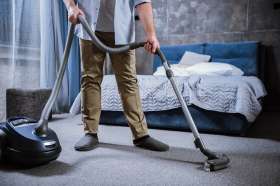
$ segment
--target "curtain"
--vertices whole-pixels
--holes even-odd
[[[62,61],[63,52],[66,40],[68,27],[67,16],[67,11],[62,1],[52,0],[44,1],[46,0],[41,0],[40,8],[41,22],[41,61],[40,86],[43,88],[48,88],[53,87],[60,66]],[[69,108],[73,102],[80,89],[80,64],[79,47],[77,38],[74,38],[70,54],[68,63],[68,67],[64,77],[61,90],[55,105],[53,109],[56,113],[68,112]]]
[[[5,112],[6,108],[6,89],[11,88],[24,88],[28,89],[33,88],[39,88],[40,54],[40,26],[39,13],[40,1],[30,0],[1,0],[0,3],[0,121],[6,120],[6,116]]]
[[[1,0],[0,3],[0,121],[6,120],[6,116],[5,112],[6,108],[6,89],[11,88],[22,88],[27,89],[36,88],[52,88],[54,84],[61,62],[68,28],[67,16],[67,12],[62,0]],[[74,100],[80,89],[80,66],[78,41],[75,37],[71,51],[67,71],[65,74],[61,91],[53,110],[56,112],[67,112],[70,106]]]

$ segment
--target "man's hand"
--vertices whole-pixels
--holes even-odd
[[[159,42],[155,34],[151,34],[153,35],[148,35],[146,41],[146,43],[144,47],[147,51],[151,53],[155,53],[157,48],[161,47],[160,46]]]
[[[84,12],[75,5],[74,6],[70,6],[68,9],[68,19],[72,24],[76,24],[80,21],[78,21],[78,16],[80,15],[84,16],[85,15]]]

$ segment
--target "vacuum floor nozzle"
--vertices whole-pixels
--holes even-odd
[[[229,159],[226,155],[222,154],[220,155],[218,155],[216,159],[210,159],[209,161],[209,159],[205,161],[203,169],[209,172],[215,171],[227,168],[229,164],[230,160]]]

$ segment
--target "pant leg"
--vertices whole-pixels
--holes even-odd
[[[91,41],[84,40],[80,40],[81,59],[82,65],[81,72],[82,76],[81,81],[81,97],[82,109],[81,107],[82,115],[82,119],[84,126],[85,132],[96,133],[98,132],[98,127],[100,118],[101,110],[101,85],[103,77],[103,68],[105,56],[106,54],[98,49]]]
[[[124,115],[125,115],[132,132],[134,139],[142,137],[148,134],[148,130],[146,120],[142,108],[137,79],[136,72],[136,67],[135,50],[130,50],[123,53],[110,55],[113,69],[115,74],[122,103],[124,111]]]

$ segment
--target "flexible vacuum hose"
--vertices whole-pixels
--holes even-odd
[[[63,78],[67,64],[73,39],[74,35],[75,25],[71,24],[71,25],[68,31],[68,35],[67,37],[66,44],[63,57],[63,60],[58,73],[58,77],[56,79],[53,89],[49,98],[46,104],[43,109],[38,125],[35,130],[35,134],[43,137],[47,135],[48,131],[48,121],[51,110],[59,93],[61,86]]]
[[[79,18],[79,20],[85,30],[86,30],[90,37],[92,41],[98,48],[104,52],[107,52],[113,54],[117,53],[121,53],[129,50],[134,49],[141,47],[143,47],[145,44],[145,42],[137,43],[131,43],[131,44],[116,48],[112,48],[105,45],[101,42],[92,30],[90,26],[84,17],[80,15]]]
[[[61,66],[59,70],[58,76],[56,80],[51,94],[43,110],[35,132],[38,136],[46,136],[48,132],[48,121],[49,115],[57,97],[59,93],[61,86],[64,74],[68,60],[73,39],[74,35],[75,25],[71,23],[70,29],[69,27],[68,35],[64,52],[63,61]],[[108,52],[112,54],[121,53],[130,50],[142,47],[145,45],[145,42],[136,43],[132,43],[121,47],[113,48],[107,46],[102,43],[95,34],[86,20],[83,16],[78,16],[79,20],[85,30],[86,30],[90,37],[92,41],[98,48],[104,52]],[[167,61],[164,56],[162,52],[158,49],[157,48],[157,53],[163,61]]]

